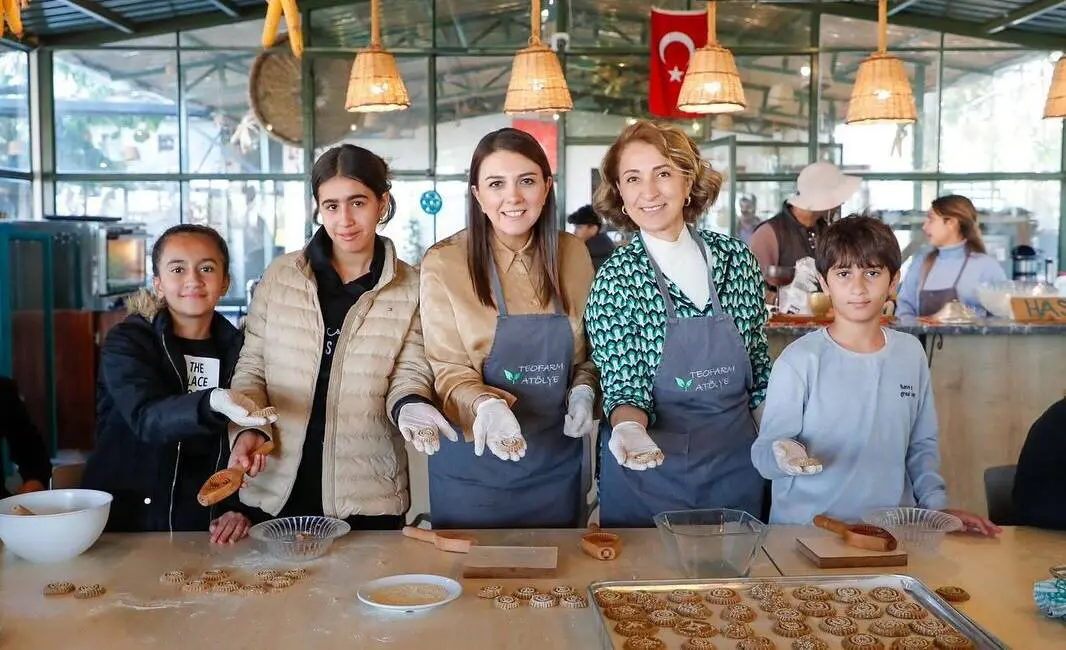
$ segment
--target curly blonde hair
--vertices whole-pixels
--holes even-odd
[[[623,211],[623,203],[619,188],[620,176],[619,172],[620,158],[626,146],[634,142],[643,142],[653,146],[692,183],[687,203],[682,211],[684,221],[689,224],[695,224],[718,196],[724,179],[702,156],[695,142],[681,129],[673,125],[644,121],[639,121],[624,130],[610,147],[602,160],[600,169],[601,181],[593,198],[593,207],[596,213],[607,219],[616,227],[623,230],[635,231],[639,228]]]

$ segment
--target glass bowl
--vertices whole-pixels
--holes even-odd
[[[319,516],[300,516],[275,519],[255,525],[249,531],[249,535],[257,547],[264,552],[280,560],[305,561],[320,557],[328,551],[334,539],[341,537],[350,532],[350,526],[347,522],[335,518]]]
[[[1011,306],[1011,297],[1044,297],[1055,296],[1058,292],[1054,286],[1044,282],[1028,282],[1008,280],[997,282],[984,282],[979,284],[976,290],[978,299],[982,306],[996,317],[1006,319],[1013,319],[1013,312]]]
[[[747,576],[754,558],[761,548],[767,532],[767,526],[745,511],[719,508],[712,509],[669,511],[656,514],[653,520],[660,534],[661,542],[673,562],[686,578],[735,578]]]
[[[895,536],[901,547],[909,552],[935,552],[946,534],[961,530],[963,526],[962,521],[953,515],[939,511],[912,507],[898,507],[872,510],[863,517],[863,522],[884,528]]]

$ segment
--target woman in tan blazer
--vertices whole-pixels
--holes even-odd
[[[364,148],[344,144],[323,154],[312,169],[312,189],[322,224],[304,250],[284,255],[271,264],[255,291],[246,326],[246,339],[231,387],[260,404],[275,407],[278,417],[269,431],[254,429],[235,432],[230,465],[244,464],[252,478],[240,492],[242,502],[273,516],[325,515],[345,519],[356,529],[393,529],[402,527],[410,502],[404,437],[435,440],[439,429],[449,425],[433,406],[432,373],[424,355],[418,310],[419,284],[417,272],[397,258],[391,241],[375,233],[395,212],[385,161]],[[269,437],[276,449],[267,463],[250,453]]]

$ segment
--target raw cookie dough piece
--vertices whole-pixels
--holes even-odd
[[[691,590],[678,589],[670,592],[666,598],[670,601],[679,604],[694,602],[699,602],[701,599],[698,592]]]
[[[885,610],[891,616],[897,618],[910,620],[927,618],[928,613],[922,606],[917,603],[909,601],[891,603]]]
[[[623,636],[650,636],[656,634],[658,630],[657,626],[645,620],[628,620],[617,623],[614,629],[615,632]]]
[[[745,639],[753,636],[754,632],[752,628],[743,623],[733,622],[727,625],[722,631],[722,635],[727,638],[736,640]]]
[[[586,608],[588,605],[587,601],[584,597],[574,594],[564,596],[560,599],[560,603],[563,608],[577,609]]]
[[[898,620],[886,619],[876,621],[869,625],[869,633],[887,637],[904,637],[909,636],[910,628],[907,622]]]
[[[291,586],[296,583],[293,578],[283,575],[279,575],[265,581],[268,585],[275,589],[283,589]]]
[[[688,618],[697,619],[701,619],[710,617],[712,613],[710,609],[701,603],[684,603],[677,606],[676,612],[682,616]]]
[[[300,567],[290,569],[286,570],[283,575],[285,575],[296,580],[306,577],[308,574],[307,569]]]
[[[265,581],[283,574],[281,571],[274,569],[263,569],[255,572],[255,577],[261,581]]]
[[[191,593],[202,592],[207,591],[210,587],[209,583],[201,579],[194,579],[186,582],[182,585],[183,591]]]
[[[515,590],[512,595],[520,600],[529,600],[538,592],[535,586],[529,585],[524,585]]]
[[[864,599],[864,594],[862,590],[854,587],[841,587],[834,591],[832,599],[838,602],[846,604],[851,604],[860,601]]]
[[[831,599],[831,594],[823,589],[813,586],[805,585],[792,590],[792,594],[796,599],[804,601],[827,601]]]
[[[705,596],[705,600],[711,603],[719,605],[730,605],[740,603],[742,599],[735,590],[727,588],[714,588],[707,592]],[[755,587],[762,585],[756,585],[751,589],[754,594]],[[756,600],[760,600],[758,597]]]
[[[828,602],[823,600],[808,600],[801,603],[798,607],[799,611],[809,616],[821,618],[836,615],[836,610],[834,606]]]
[[[958,634],[947,634],[939,636],[935,639],[935,647],[941,650],[972,650],[974,647],[973,643],[967,638]]]
[[[812,635],[794,640],[791,646],[792,650],[829,650],[830,647],[828,643],[821,639]]]
[[[229,579],[225,579],[214,583],[212,590],[219,593],[237,593],[241,591],[242,585],[235,580]]]
[[[203,572],[201,579],[208,582],[216,582],[228,578],[228,573],[222,569],[210,569]]]
[[[74,596],[77,599],[88,599],[97,597],[103,595],[106,590],[101,584],[91,584],[89,585],[83,585],[76,588]]]
[[[46,585],[43,590],[43,594],[46,596],[54,596],[70,594],[75,591],[75,586],[72,582],[63,581],[61,582],[54,582]]]
[[[639,620],[645,618],[645,612],[640,608],[634,605],[628,604],[623,604],[605,608],[604,615],[608,618],[615,621],[630,620]],[[670,611],[676,618],[677,615]]]
[[[785,607],[775,611],[771,614],[771,618],[779,621],[803,622],[807,616],[795,608],[789,607]]]
[[[511,610],[518,607],[520,602],[518,599],[512,596],[501,595],[494,599],[494,605],[497,609],[506,610]]]
[[[648,636],[632,636],[626,639],[624,646],[624,650],[659,650],[665,647],[665,643],[656,637]]]
[[[486,585],[481,587],[478,592],[478,597],[484,599],[494,599],[502,594],[503,590],[503,586],[498,584],[493,584],[491,585]]]
[[[898,589],[890,587],[876,587],[871,590],[869,594],[874,600],[884,603],[889,603],[898,602],[904,600],[905,598],[904,594]]]
[[[681,646],[681,650],[717,650],[715,643],[708,638],[704,637],[693,637],[686,640]]]
[[[950,626],[935,618],[927,618],[912,621],[910,624],[911,630],[918,635],[929,637],[935,637],[956,632]]]
[[[799,638],[807,636],[811,634],[811,630],[809,626],[801,621],[781,620],[777,620],[772,628],[773,633],[786,638]]]
[[[674,611],[667,609],[658,609],[647,614],[647,618],[654,624],[660,627],[674,627],[682,618]]]
[[[181,585],[186,581],[187,577],[184,571],[178,570],[173,571],[167,571],[160,576],[160,583],[172,585]]]
[[[773,614],[772,613],[780,609],[792,607],[791,603],[784,597],[780,595],[772,595],[767,597],[759,603],[759,608],[765,612]]]
[[[559,585],[553,587],[550,593],[555,596],[560,598],[563,596],[569,595],[574,593],[574,588],[570,586],[566,585]]]
[[[845,637],[858,632],[858,627],[854,621],[847,617],[831,616],[823,619],[819,624],[819,628],[823,631],[834,636]]]
[[[635,604],[641,605],[649,600],[656,598],[651,592],[640,590],[635,591],[629,592],[626,598],[628,602]]]
[[[269,590],[266,586],[259,584],[251,584],[249,585],[245,585],[241,588],[241,592],[245,594],[254,595],[263,595],[267,594]]]
[[[718,634],[719,630],[713,625],[705,621],[691,620],[681,620],[674,627],[674,631],[678,634],[687,637],[712,637]]]
[[[847,607],[846,612],[847,616],[855,619],[866,620],[871,620],[879,618],[883,616],[883,612],[882,608],[868,601],[860,601]]]
[[[934,641],[932,638],[916,636],[905,637],[894,640],[891,646],[891,650],[932,650],[934,647]]]
[[[936,593],[938,594],[947,601],[953,603],[958,603],[968,601],[970,597],[969,593],[960,587],[954,586],[946,586],[936,589]]]
[[[842,647],[846,650],[884,650],[884,646],[881,641],[871,634],[860,633],[846,637],[842,643]]]
[[[654,597],[650,597],[639,604],[645,611],[650,612],[658,610],[669,610],[676,605],[660,598]]]
[[[725,620],[736,622],[748,623],[754,621],[757,616],[755,611],[746,605],[740,604],[734,604],[724,608],[721,613],[721,617]]]
[[[773,583],[757,583],[750,588],[750,594],[753,599],[758,601],[762,601],[772,596],[779,596],[783,595],[782,589]]]
[[[537,608],[548,608],[555,607],[558,601],[556,597],[550,594],[544,594],[542,593],[533,595],[529,602],[530,607]]]
[[[775,650],[776,646],[772,640],[766,637],[757,637],[759,636],[740,640],[736,646],[737,650]]]
[[[623,603],[626,599],[626,596],[621,592],[609,590],[599,590],[594,595],[596,602],[602,607],[606,607]]]

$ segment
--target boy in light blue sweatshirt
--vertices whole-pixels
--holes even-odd
[[[810,525],[818,513],[851,522],[860,521],[865,513],[878,507],[915,506],[954,513],[969,530],[994,536],[999,530],[988,519],[966,512],[948,509],[948,496],[939,469],[938,425],[925,351],[915,336],[880,327],[881,310],[898,282],[902,254],[892,229],[877,219],[851,216],[832,225],[818,243],[815,258],[820,284],[832,299],[836,318],[829,326],[801,337],[782,352],[772,368],[759,434],[751,450],[753,464],[764,477],[772,480],[771,523]]]

